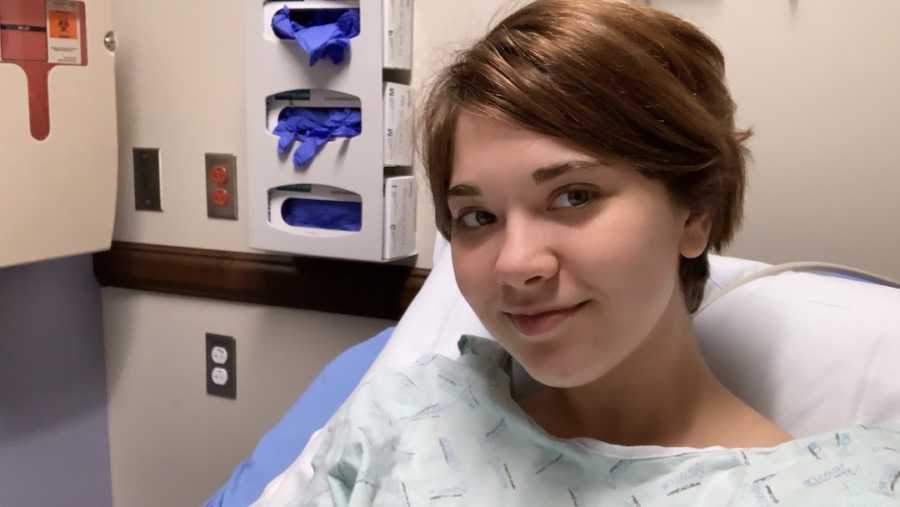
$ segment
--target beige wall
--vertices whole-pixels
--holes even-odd
[[[757,132],[750,145],[755,158],[751,164],[745,226],[728,254],[773,262],[819,260],[848,264],[900,279],[900,160],[898,119],[900,112],[900,64],[900,40],[895,23],[900,17],[900,3],[893,0],[871,0],[852,2],[841,0],[790,1],[786,0],[653,0],[653,5],[668,8],[705,28],[725,50],[729,82],[739,109],[738,122],[743,126],[752,126]]]
[[[329,360],[345,349],[394,323],[386,320],[222,302],[116,289],[103,289],[103,306],[109,400],[108,408],[113,501],[115,507],[197,506],[220,486]],[[116,240],[248,252],[245,218],[247,180],[243,165],[243,0],[179,1],[114,0],[114,25],[118,36],[117,69],[120,173],[115,233]],[[208,220],[205,215],[204,152],[234,153],[238,156],[240,221]],[[237,401],[232,401],[205,395],[205,332],[235,336],[237,353]],[[160,147],[163,213],[134,211],[131,151],[133,147]]]
[[[243,165],[243,69],[244,53],[242,36],[244,1],[113,0],[113,21],[119,44],[116,65],[119,129],[119,189],[114,237],[117,240],[166,245],[238,251],[248,251],[245,217],[247,206],[247,180]],[[206,215],[204,154],[208,152],[234,153],[238,156],[238,207],[241,221],[209,220]],[[163,212],[135,211],[132,163],[132,150],[135,146],[160,148],[161,196]]]
[[[252,451],[259,438],[271,428],[328,361],[345,349],[392,324],[388,321],[316,312],[309,312],[108,288],[103,291],[104,332],[106,340],[106,356],[111,475],[114,507],[198,506],[225,482],[234,467]],[[207,396],[205,380],[205,336],[207,332],[230,335],[236,339],[237,400]]]
[[[653,0],[658,5],[673,8],[707,29],[724,47],[729,63],[729,77],[740,108],[739,123],[756,128],[746,225],[730,254],[769,260],[820,259],[843,262],[900,278],[900,209],[894,197],[900,187],[900,156],[893,146],[899,138],[893,123],[900,115],[900,72],[894,61],[900,46],[892,21],[900,18],[900,5],[891,0],[799,2],[795,13],[789,0]],[[387,321],[210,301],[105,288],[103,295],[110,400],[109,412],[113,494],[116,507],[197,504],[226,479],[231,470],[314,377],[318,369],[341,350],[391,324]],[[248,252],[246,223],[206,219],[203,185],[203,152],[235,152],[239,160],[240,210],[246,210],[246,175],[242,165],[243,112],[243,1],[199,0],[189,2],[114,0],[114,23],[119,39],[117,92],[119,96],[120,184],[115,237],[121,240]],[[450,53],[484,31],[497,10],[510,11],[506,0],[417,1],[413,84],[419,90]],[[203,351],[205,331],[236,336],[238,353],[238,401],[229,401],[205,396]],[[162,148],[163,213],[134,212],[130,154],[133,145]],[[434,229],[426,191],[421,192],[419,214],[419,266],[429,266]]]

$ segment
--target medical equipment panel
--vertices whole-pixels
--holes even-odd
[[[107,249],[111,244],[116,193],[117,147],[114,71],[114,36],[111,30],[111,0],[0,0],[0,176],[0,267]]]

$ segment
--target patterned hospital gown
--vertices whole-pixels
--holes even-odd
[[[455,361],[436,354],[420,359],[412,368],[381,373],[359,387],[336,416],[313,463],[315,475],[301,497],[281,498],[275,491],[269,506],[380,506],[403,507],[457,506],[626,507],[675,506],[900,506],[900,427],[857,426],[846,430],[796,440],[768,449],[625,447],[587,439],[559,439],[547,434],[511,398],[507,353],[494,341],[465,335],[459,342],[461,357]]]

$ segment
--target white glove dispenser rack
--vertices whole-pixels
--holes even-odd
[[[412,166],[412,146],[407,140],[397,153],[396,139],[389,140],[387,135],[396,136],[398,128],[411,139],[412,112],[408,86],[384,82],[386,66],[408,71],[410,61],[412,0],[319,0],[264,2],[258,0],[248,2],[246,37],[246,164],[249,183],[249,246],[262,250],[300,255],[377,262],[383,262],[415,255],[415,203],[385,202],[410,193],[394,193],[386,200],[385,188],[397,185],[385,175],[385,166]],[[310,68],[309,57],[293,40],[278,39],[271,26],[274,14],[284,6],[293,9],[360,9],[360,34],[354,38],[343,63],[336,65],[325,57]],[[300,142],[284,157],[277,153],[278,137],[271,132],[277,123],[277,110],[286,106],[321,107],[328,101],[335,107],[360,107],[362,127],[360,135],[350,138],[338,138],[325,144],[312,161],[300,168],[294,167],[293,154]],[[336,230],[287,225],[281,215],[281,207],[292,194],[298,198],[361,201],[361,226],[358,231]],[[399,92],[404,108],[401,112],[387,110],[390,89],[395,106]],[[395,217],[398,209],[411,210],[413,217]],[[385,231],[394,231],[393,238],[404,238],[401,243],[387,244],[391,235]],[[291,103],[274,98],[293,92]]]

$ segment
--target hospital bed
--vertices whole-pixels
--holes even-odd
[[[710,256],[711,274],[703,304],[693,319],[707,361],[720,380],[745,401],[798,438],[854,425],[900,422],[900,375],[897,371],[900,354],[900,286],[894,281],[843,266],[818,263],[774,265],[732,257]],[[290,466],[300,467],[312,474],[310,463],[317,446],[316,431],[323,427],[360,382],[377,371],[406,365],[423,355],[435,352],[452,357],[460,355],[455,344],[461,334],[489,335],[460,294],[453,275],[449,244],[438,236],[435,246],[432,272],[398,324],[348,350],[331,362],[280,420],[260,441],[251,456],[237,466],[226,484],[208,500],[204,507],[231,507],[251,505],[269,483]]]

